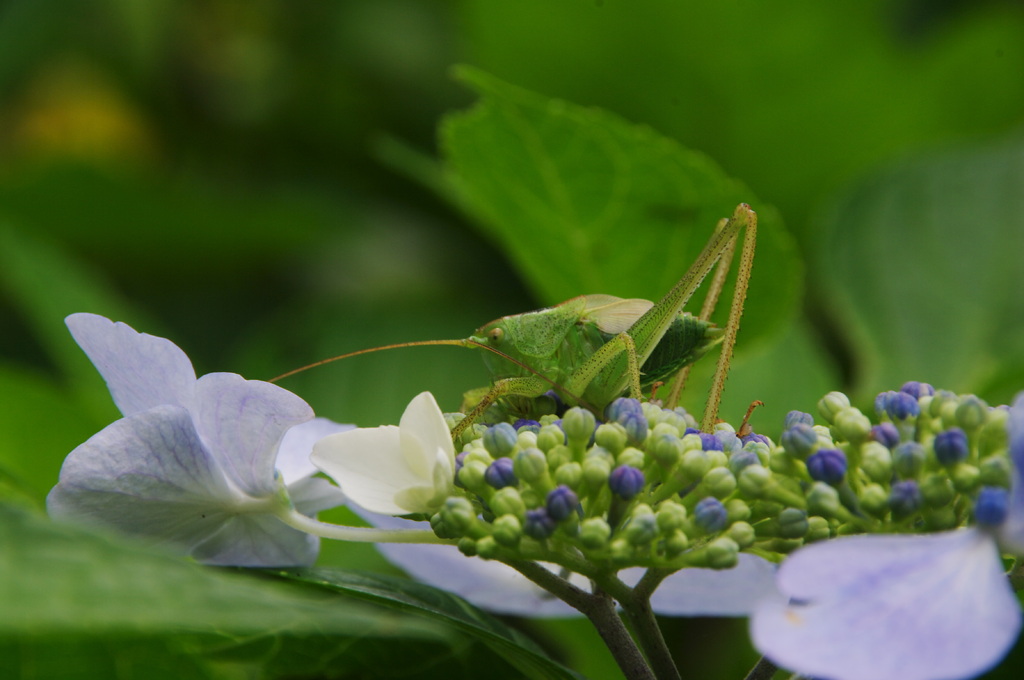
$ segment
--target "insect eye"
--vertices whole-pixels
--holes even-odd
[[[491,330],[488,334],[488,337],[492,345],[496,345],[500,344],[503,339],[504,332],[502,328],[496,327]]]

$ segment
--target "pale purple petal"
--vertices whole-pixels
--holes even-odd
[[[122,322],[115,323],[104,317],[92,314],[78,313],[66,317],[66,323],[76,341],[89,357],[106,382],[115,403],[124,416],[128,416],[162,404],[190,407],[196,378],[191,362],[182,350],[166,339],[138,332]]]
[[[272,495],[277,487],[274,472],[278,447],[287,429],[313,418],[312,409],[299,397],[281,388],[266,382],[246,380],[237,374],[225,373],[211,373],[197,380],[195,404],[192,414],[198,434],[231,480],[247,493],[254,496]]]
[[[802,549],[783,562],[777,579],[782,592],[793,599],[788,605],[783,598],[764,601],[752,617],[751,629],[755,647],[779,665],[802,674],[839,680],[951,680],[974,677],[997,663],[1016,639],[1021,623],[1021,611],[1007,580],[994,539],[978,529],[919,536],[862,536],[841,538]]]
[[[63,464],[58,485],[48,494],[47,505],[52,516],[98,525],[111,526],[130,534],[148,537],[158,543],[171,543],[189,548],[205,540],[220,527],[217,517],[238,496],[229,486],[217,465],[198,439],[187,411],[177,406],[163,406],[117,421],[101,431],[70,453]]]
[[[247,513],[228,517],[223,521],[221,530],[213,534],[191,551],[191,556],[205,564],[225,566],[270,567],[311,566],[316,560],[319,550],[319,538],[284,525],[274,515]]]
[[[340,488],[325,479],[317,477],[305,477],[287,487],[288,493],[295,507],[299,512],[308,516],[313,516],[322,511],[343,505],[346,499]]]
[[[736,568],[722,570],[698,568],[687,568],[674,573],[661,583],[651,598],[652,607],[657,614],[671,616],[741,617],[750,615],[761,601],[767,598],[779,596],[775,584],[776,565],[762,558],[741,552]]]
[[[288,430],[283,439],[279,448],[275,465],[287,486],[305,478],[313,475],[319,471],[310,459],[314,444],[319,440],[328,435],[353,429],[354,425],[340,424],[325,418],[318,417],[298,425]]]
[[[1016,398],[1009,412],[1008,426],[1009,442],[1009,454],[1014,469],[1012,480],[1010,501],[1007,518],[1001,529],[1001,541],[1005,547],[1020,556],[1024,556],[1024,393],[1020,393]]]

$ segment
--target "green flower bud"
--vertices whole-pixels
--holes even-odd
[[[556,469],[554,477],[556,484],[563,484],[573,489],[578,489],[583,479],[583,468],[581,464],[576,462],[569,462],[561,465]]]
[[[886,483],[891,479],[893,468],[892,455],[889,449],[879,442],[872,441],[865,444],[861,447],[861,467],[871,480],[880,483]]]
[[[958,404],[958,397],[953,393],[945,390],[941,390],[933,395],[927,406],[927,413],[932,418],[941,418],[944,411],[948,404],[952,403],[955,412],[955,408]]]
[[[465,534],[476,520],[476,512],[471,502],[467,499],[463,497],[449,497],[445,502],[440,512],[444,525],[460,534]]]
[[[730,526],[725,535],[735,541],[741,549],[749,547],[756,541],[756,534],[754,529],[748,522],[736,522]]]
[[[628,438],[625,429],[617,422],[615,423],[605,423],[599,426],[595,433],[595,444],[606,449],[614,455],[616,455],[623,450],[626,446]]]
[[[921,496],[925,504],[933,508],[942,507],[950,504],[954,499],[956,492],[951,481],[943,475],[939,473],[935,473],[928,476],[921,482],[920,487]]]
[[[473,539],[468,537],[464,537],[458,540],[457,547],[461,553],[468,557],[472,557],[476,556],[476,541]]]
[[[476,461],[488,466],[494,462],[494,458],[483,447],[477,446],[472,446],[467,452],[467,454],[462,464],[470,463]]]
[[[684,453],[678,470],[686,481],[693,481],[702,479],[706,473],[707,474],[711,467],[710,461],[704,451],[700,449],[691,449]]]
[[[833,391],[824,396],[818,403],[818,409],[823,419],[832,424],[835,417],[840,411],[850,408],[850,401],[846,395],[837,391]]]
[[[490,487],[486,484],[485,475],[488,466],[480,461],[466,461],[458,474],[459,480],[463,486],[471,491],[479,493]]]
[[[870,434],[872,425],[868,417],[855,408],[851,407],[835,413],[834,422],[834,428],[841,438],[854,444],[859,444],[865,441]]]
[[[671,559],[685,552],[689,546],[689,540],[686,534],[681,530],[676,530],[667,537],[664,545],[666,556]]]
[[[955,465],[951,471],[951,477],[954,488],[959,492],[964,493],[971,493],[979,486],[980,474],[978,467],[965,463],[960,463]]]
[[[524,429],[518,433],[517,440],[517,444],[519,448],[528,448],[537,447],[538,438],[538,434]]]
[[[1008,446],[1007,427],[1008,411],[1004,409],[993,409],[988,412],[986,420],[977,433],[977,443],[979,454],[983,458],[1005,450]]]
[[[508,486],[498,490],[495,492],[489,502],[489,506],[496,517],[509,516],[514,516],[521,517],[525,515],[526,505],[518,489],[512,486]]]
[[[644,453],[638,449],[633,447],[627,447],[616,456],[616,465],[628,465],[642,470],[646,462],[646,458]]]
[[[518,451],[514,458],[514,465],[513,469],[517,478],[528,483],[535,483],[542,480],[547,475],[548,469],[548,461],[543,451],[537,448],[528,448]]]
[[[959,523],[955,509],[951,506],[929,509],[924,512],[924,518],[927,528],[932,531],[943,531],[953,529],[958,527]]]
[[[476,555],[485,559],[492,559],[497,555],[499,548],[498,542],[496,540],[493,536],[484,536],[476,541]]]
[[[752,513],[749,504],[744,500],[737,498],[733,498],[724,503],[727,513],[728,520],[731,522],[743,522],[749,519]]]
[[[559,444],[553,447],[546,454],[548,466],[552,470],[557,469],[560,465],[574,461],[575,457],[572,450],[568,446]]]
[[[809,528],[807,514],[805,511],[795,508],[785,508],[778,516],[780,535],[783,538],[790,539],[801,538],[805,536]]]
[[[674,465],[681,459],[683,452],[683,445],[681,440],[676,434],[668,434],[655,432],[652,436],[648,450],[650,454],[658,464],[667,469],[671,468]]]
[[[740,491],[743,495],[749,498],[761,498],[772,481],[772,473],[768,469],[758,465],[750,465],[743,469],[740,473],[738,482]]]
[[[649,506],[639,505],[634,511],[625,525],[623,533],[624,537],[634,546],[641,546],[649,544],[658,536],[658,528],[656,518]]]
[[[879,517],[885,515],[888,511],[888,501],[889,495],[885,488],[878,484],[870,484],[865,486],[860,495],[860,506],[867,512],[874,516]]]
[[[583,547],[593,550],[598,550],[606,547],[612,532],[610,526],[603,518],[595,517],[586,519],[581,523],[579,537]]]
[[[987,404],[984,401],[973,395],[969,395],[962,398],[956,409],[954,416],[958,426],[967,432],[972,432],[984,424],[989,409]]]
[[[588,487],[592,489],[598,489],[604,487],[607,483],[612,470],[612,463],[602,457],[594,456],[585,459],[582,466],[583,480]]]
[[[981,461],[979,468],[979,481],[981,485],[1005,488],[1009,488],[1011,483],[1011,468],[1009,460],[1002,456],[992,456]]]
[[[590,411],[579,407],[572,407],[564,414],[562,420],[562,428],[566,434],[570,446],[584,447],[589,445],[592,437],[595,433],[596,419]]]
[[[727,569],[735,567],[738,561],[739,547],[733,539],[726,536],[720,536],[707,545],[707,564],[709,568],[718,569]]]
[[[561,428],[556,425],[543,425],[537,435],[536,447],[545,452],[549,452],[553,448],[558,445],[563,445],[566,441],[565,435]]]
[[[826,518],[819,516],[812,516],[808,518],[808,531],[804,538],[808,542],[828,539],[831,535],[830,525]]]
[[[608,549],[612,559],[621,562],[625,562],[631,559],[633,555],[633,546],[624,538],[619,537],[613,540],[608,544]]]
[[[440,538],[444,538],[448,539],[457,538],[460,536],[453,529],[445,525],[442,516],[440,512],[433,514],[430,518],[430,525],[433,532]]]
[[[724,451],[711,449],[711,450],[704,451],[712,468],[725,467],[728,465],[728,456]]]
[[[656,515],[658,528],[663,534],[669,534],[683,527],[687,516],[687,511],[684,506],[671,500],[668,500],[661,503]]]
[[[518,545],[522,537],[522,526],[519,518],[511,514],[507,514],[497,518],[493,524],[493,537],[499,544],[507,547],[514,548]]]
[[[659,421],[655,422],[649,420],[652,424],[651,430],[650,434],[655,436],[670,435],[679,439],[680,435],[678,427],[673,423]],[[675,417],[675,414],[668,413]]]
[[[807,494],[807,499],[808,511],[814,515],[819,515],[823,517],[834,517],[840,512],[841,504],[838,489],[823,482],[814,482]]]
[[[736,478],[728,468],[722,467],[711,469],[704,477],[702,483],[708,494],[719,499],[723,498],[731,494],[737,488],[737,482]],[[748,469],[759,466],[750,466],[744,470],[744,472]]]
[[[499,423],[488,428],[483,437],[483,447],[494,457],[505,457],[511,454],[517,443],[517,432],[510,423]]]

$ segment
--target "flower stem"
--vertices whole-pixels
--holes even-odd
[[[534,562],[522,560],[507,560],[507,564],[541,587],[555,595],[587,616],[612,654],[627,680],[664,680],[656,675],[646,661],[616,610],[615,602],[612,597],[598,588],[591,594],[575,586]]]
[[[305,516],[292,508],[278,511],[277,517],[286,524],[300,531],[325,538],[356,542],[407,543],[456,544],[455,540],[438,538],[432,531],[424,530],[383,529],[338,525],[327,523]]]
[[[744,680],[770,680],[779,668],[766,657],[762,656],[755,665],[749,672]]]
[[[663,636],[650,604],[650,596],[663,579],[673,572],[670,570],[648,569],[644,576],[627,598],[620,598],[620,603],[647,658],[659,679],[680,680],[680,675]]]

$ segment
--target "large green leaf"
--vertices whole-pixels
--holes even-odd
[[[403,578],[325,568],[278,572],[283,577],[315,584],[403,610],[413,611],[450,625],[480,640],[530,678],[545,678],[567,680],[581,677],[552,660],[534,643],[517,631],[508,627],[490,615],[477,609],[460,598],[444,591]]]
[[[955,391],[984,391],[989,398],[1004,401],[1024,384],[1024,218],[1021,197],[1024,193],[1024,138],[1016,137],[987,145],[920,157],[876,174],[856,187],[840,202],[827,221],[816,265],[828,286],[826,301],[832,306],[855,353],[859,393],[864,398],[881,389],[897,389],[904,380],[922,380]]]
[[[727,175],[706,156],[687,149],[647,127],[631,124],[609,113],[543,97],[502,82],[477,70],[462,68],[458,75],[483,97],[472,109],[447,117],[441,129],[442,150],[452,184],[463,205],[504,248],[541,299],[550,304],[579,294],[600,293],[657,300],[682,277],[709,237],[718,219],[730,215],[738,202],[750,203],[760,215],[759,247],[744,320],[745,342],[777,329],[790,318],[799,295],[801,267],[775,209],[760,203],[750,190]]]

